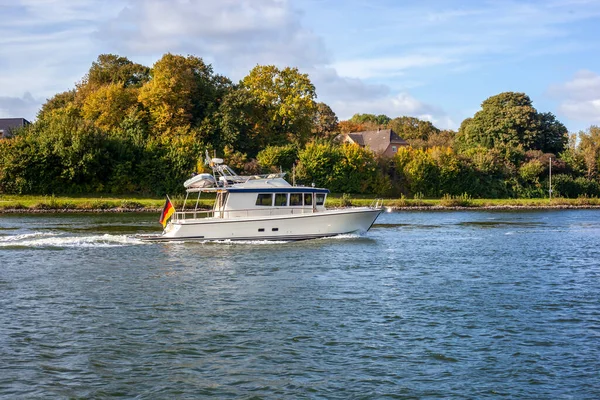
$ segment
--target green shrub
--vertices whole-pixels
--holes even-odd
[[[295,145],[287,145],[285,146],[269,146],[259,152],[256,157],[259,165],[264,173],[277,172],[281,168],[286,171],[290,171],[298,156],[298,151]]]
[[[352,206],[351,196],[349,194],[345,193],[344,192],[340,200],[340,202],[341,206],[344,207]]]
[[[445,194],[440,201],[440,205],[446,207],[470,207],[474,206],[473,202],[471,198],[468,194],[464,193],[464,194],[456,196],[448,195],[450,194]]]
[[[570,198],[577,198],[581,196],[600,196],[600,185],[596,181],[581,177],[575,179],[569,175],[559,174],[552,177],[553,194],[558,197],[559,196]]]
[[[121,203],[120,207],[126,209],[140,209],[144,207],[143,204],[140,203],[135,201],[127,200],[123,200]]]
[[[110,201],[96,200],[91,203],[89,208],[93,210],[105,210],[110,209],[115,207],[115,205],[111,202]]]

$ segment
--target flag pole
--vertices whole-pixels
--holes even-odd
[[[174,209],[175,209],[174,205],[169,196],[168,195],[167,193],[166,196],[170,204],[171,203],[172,204]]]

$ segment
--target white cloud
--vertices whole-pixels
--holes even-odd
[[[375,99],[367,99],[350,101],[338,100],[334,101],[331,105],[334,110],[339,115],[342,120],[350,117],[356,113],[363,113],[384,114],[392,117],[407,115],[415,115],[427,113],[431,108],[424,104],[407,93],[400,93],[396,95],[386,96]]]
[[[559,112],[565,115],[569,118],[575,120],[588,122],[591,124],[600,124],[600,99],[594,99],[596,100],[582,101],[579,102],[571,100],[565,100],[559,107]]]
[[[0,118],[24,118],[31,121],[35,118],[41,103],[41,99],[35,99],[30,93],[26,93],[21,97],[0,97]]]
[[[456,125],[441,108],[420,101],[406,91],[394,92],[386,85],[366,82],[360,79],[340,76],[334,68],[320,67],[308,71],[311,80],[317,89],[318,100],[327,103],[341,120],[348,119],[357,113],[384,114],[392,118],[403,116],[411,116],[430,121],[440,129],[457,129]]]
[[[415,68],[419,68],[437,65],[452,63],[452,59],[447,57],[432,55],[422,55],[416,54],[407,56],[360,59],[338,62],[331,65],[342,76],[363,79],[367,79],[377,77],[387,77],[403,75],[405,70]]]
[[[0,0],[3,18],[0,28],[0,94],[3,100],[3,113],[13,113],[15,109],[24,110],[26,118],[33,118],[44,100],[58,93],[72,88],[77,81],[81,79],[98,53],[90,36],[94,29],[94,21],[105,17],[113,12],[108,5],[99,0],[90,0],[74,2],[67,0],[28,0],[6,1]],[[31,98],[26,95],[21,97],[24,92],[32,93]]]
[[[418,118],[425,121],[430,121],[433,125],[439,129],[443,130],[447,129],[448,130],[458,130],[460,124],[459,124],[453,119],[447,115],[443,114],[437,115],[437,116],[429,114],[425,114],[416,116]]]
[[[554,96],[562,100],[558,108],[560,114],[564,115],[568,118],[579,121],[583,121],[592,124],[600,123],[600,75],[592,71],[586,70],[581,70],[576,73],[572,79],[562,84],[554,85],[549,89],[549,93]]]
[[[405,92],[396,94],[383,96],[379,98],[347,101],[345,100],[332,100],[329,104],[340,120],[348,119],[356,113],[384,114],[392,118],[403,116],[410,116],[425,120],[431,121],[437,127],[441,129],[457,129],[457,126],[452,119],[445,114],[440,108],[422,102]]]
[[[363,80],[355,78],[341,77],[335,69],[327,67],[315,67],[315,68],[303,70],[308,73],[312,82],[316,88],[319,101],[327,102],[335,98],[345,101],[366,100],[383,97],[390,94],[390,88],[386,85],[381,84],[365,83]]]
[[[327,55],[320,38],[310,31],[302,27],[300,19],[301,15],[285,0],[224,0],[220,1],[208,0],[148,0],[144,1],[129,2],[117,17],[108,21],[100,27],[97,37],[109,43],[127,54],[162,54],[167,52],[190,53],[203,57],[210,56],[216,64],[229,70],[236,69],[240,64],[246,66],[245,73],[256,64],[290,65],[300,67],[309,67],[327,62]]]
[[[560,85],[555,86],[550,90],[560,95],[565,95],[574,100],[586,100],[600,98],[600,75],[588,70],[581,70],[576,72],[572,80]]]

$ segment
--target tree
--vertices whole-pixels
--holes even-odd
[[[385,115],[363,114],[354,114],[353,117],[348,120],[342,121],[338,123],[338,126],[340,133],[346,133],[366,131],[376,130],[386,126],[391,119]]]
[[[404,116],[393,119],[386,125],[404,139],[408,141],[413,140],[418,140],[427,141],[432,135],[440,133],[440,130],[434,126],[431,122],[412,117]]]
[[[482,109],[476,113],[474,117],[465,120],[461,125],[457,139],[460,145],[464,148],[476,146],[483,146],[488,148],[501,147],[517,147],[522,146],[523,150],[538,149],[544,151],[552,151],[557,153],[563,150],[567,142],[566,129],[551,113],[540,114],[532,105],[530,98],[525,93],[505,92],[489,98],[482,103]]]
[[[457,132],[450,130],[443,130],[436,133],[430,133],[427,142],[426,146],[430,148],[437,147],[447,147],[454,148],[454,140]]]
[[[560,197],[575,198],[582,196],[596,197],[600,195],[600,185],[597,181],[583,177],[573,178],[572,176],[563,174],[558,174],[552,176],[552,182],[554,193]]]
[[[564,161],[566,165],[566,170],[575,176],[582,176],[586,175],[587,168],[584,157],[579,150],[578,145],[577,134],[570,134],[568,144],[566,148],[563,152],[559,154],[560,159]]]
[[[84,77],[81,82],[76,85],[75,98],[76,103],[80,108],[87,101],[88,97],[93,95],[98,89],[108,85],[118,85],[124,88],[128,88],[135,89],[140,87],[149,80],[150,68],[132,62],[126,58],[111,54],[103,54],[98,57],[97,61],[93,62],[88,72]]]
[[[596,126],[592,126],[585,132],[579,132],[579,144],[578,148],[584,160],[586,167],[586,175],[588,179],[593,179],[597,178],[598,172],[598,166],[600,162],[600,127]]]
[[[381,127],[387,125],[391,119],[387,115],[379,114],[381,115],[367,114],[361,114],[357,113],[352,116],[349,121],[354,123],[363,124],[369,124],[367,123],[373,124],[377,127]]]
[[[120,83],[110,83],[100,87],[96,90],[88,95],[82,107],[82,113],[83,117],[93,121],[96,126],[107,131],[117,128],[121,123],[127,114],[130,108],[135,107],[137,103],[138,89],[125,87]]]
[[[330,143],[323,143],[313,142],[307,144],[305,148],[298,153],[299,162],[296,171],[298,181],[302,182],[308,185],[313,183],[317,186],[331,188],[331,184],[335,182],[335,178],[332,173],[336,165],[342,157],[339,146],[335,146]]]
[[[345,193],[378,193],[380,188],[376,186],[381,181],[375,155],[370,151],[353,144],[346,144],[338,146],[325,142],[311,142],[298,154],[299,162],[296,171],[297,179],[307,185],[313,183],[317,186],[329,188],[332,192]],[[389,187],[389,182],[385,182]]]
[[[373,127],[369,125],[369,126],[363,123],[359,123],[350,121],[351,120],[348,120],[344,121],[339,121],[338,126],[340,133],[345,133],[358,132],[372,130],[376,130],[377,127]]]
[[[139,101],[148,109],[154,129],[160,132],[167,132],[177,127],[198,125],[210,112],[216,110],[214,104],[216,91],[215,80],[212,74],[212,67],[204,63],[202,59],[192,56],[185,57],[171,54],[166,54],[154,64],[151,73],[151,80],[140,89]]]
[[[267,128],[270,124],[270,120],[266,114],[260,111],[262,110],[257,101],[248,91],[239,88],[235,88],[228,93],[224,97],[215,116],[215,128],[206,141],[213,144],[216,149],[222,149],[226,146],[232,147],[246,154],[250,157],[255,157],[260,150],[265,148],[274,141],[269,133]]]
[[[37,119],[40,120],[46,118],[54,110],[63,108],[75,102],[76,92],[73,88],[73,90],[66,91],[55,95],[46,101],[42,106],[40,110],[37,115]]]
[[[462,179],[463,169],[459,158],[450,147],[434,147],[428,150],[437,166],[439,171],[438,178],[439,179],[438,186],[439,191],[438,195],[460,195],[468,191],[464,186],[464,179]]]
[[[285,146],[269,146],[259,152],[256,158],[262,170],[266,172],[276,172],[281,168],[287,171],[290,171],[298,156],[298,149],[293,145],[287,145]]]
[[[420,193],[425,196],[430,197],[434,197],[438,195],[439,169],[430,151],[419,149],[413,149],[404,147],[399,149],[394,158],[397,169],[402,176],[409,193],[414,194]]]
[[[50,111],[43,120],[39,120],[14,140],[9,141],[11,149],[8,153],[4,154],[0,163],[1,177],[0,188],[4,191],[15,193],[41,193],[46,194],[57,193],[92,192],[101,190],[111,164],[111,158],[106,149],[106,134],[91,124],[81,119],[77,109],[73,104],[68,106]]]
[[[467,176],[472,175],[465,180],[470,181],[470,187],[469,193],[479,197],[485,197],[496,198],[509,195],[509,191],[506,187],[506,181],[510,176],[511,168],[507,168],[507,165],[512,166],[511,162],[507,162],[506,155],[502,153],[499,149],[491,149],[481,146],[469,148],[461,154],[462,158],[463,166]]]
[[[558,154],[566,149],[569,139],[567,128],[560,122],[556,118],[552,113],[548,112],[546,113],[541,113],[538,115],[540,123],[540,131],[537,136],[534,144],[532,148],[540,150],[546,153]]]
[[[329,139],[336,135],[338,130],[338,119],[336,115],[330,107],[326,104],[320,101],[317,105],[315,116],[313,131],[313,136],[320,138],[324,138]]]
[[[367,149],[354,144],[345,144],[340,147],[341,154],[338,161],[334,166],[332,174],[336,179],[332,183],[331,190],[342,193],[374,193],[378,190],[375,186],[378,172],[378,166],[373,152]]]
[[[519,169],[519,175],[522,180],[527,183],[536,183],[540,181],[538,179],[545,169],[541,162],[537,159],[534,159],[522,164]]]
[[[258,112],[254,113],[254,117],[258,117],[255,126],[255,136],[263,136],[268,139],[262,141],[272,145],[284,145],[289,142],[303,145],[311,135],[317,109],[315,101],[316,96],[315,89],[307,74],[300,73],[297,68],[287,67],[281,70],[271,64],[267,66],[256,66],[240,83],[242,89],[248,92],[255,101],[254,107],[258,107]]]
[[[148,67],[132,62],[125,57],[112,54],[102,54],[98,56],[97,61],[93,62],[91,67],[88,73],[84,79],[84,83],[90,84],[96,87],[104,85],[120,83],[126,87],[139,87],[149,80],[150,69]]]

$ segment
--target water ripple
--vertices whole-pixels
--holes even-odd
[[[558,212],[427,212],[382,214],[370,233],[293,243],[143,243],[127,236],[130,232],[152,232],[155,216],[7,216],[0,223],[0,399],[27,398],[324,398],[331,399],[366,398],[600,398],[600,301],[600,228],[596,211],[579,210]]]

